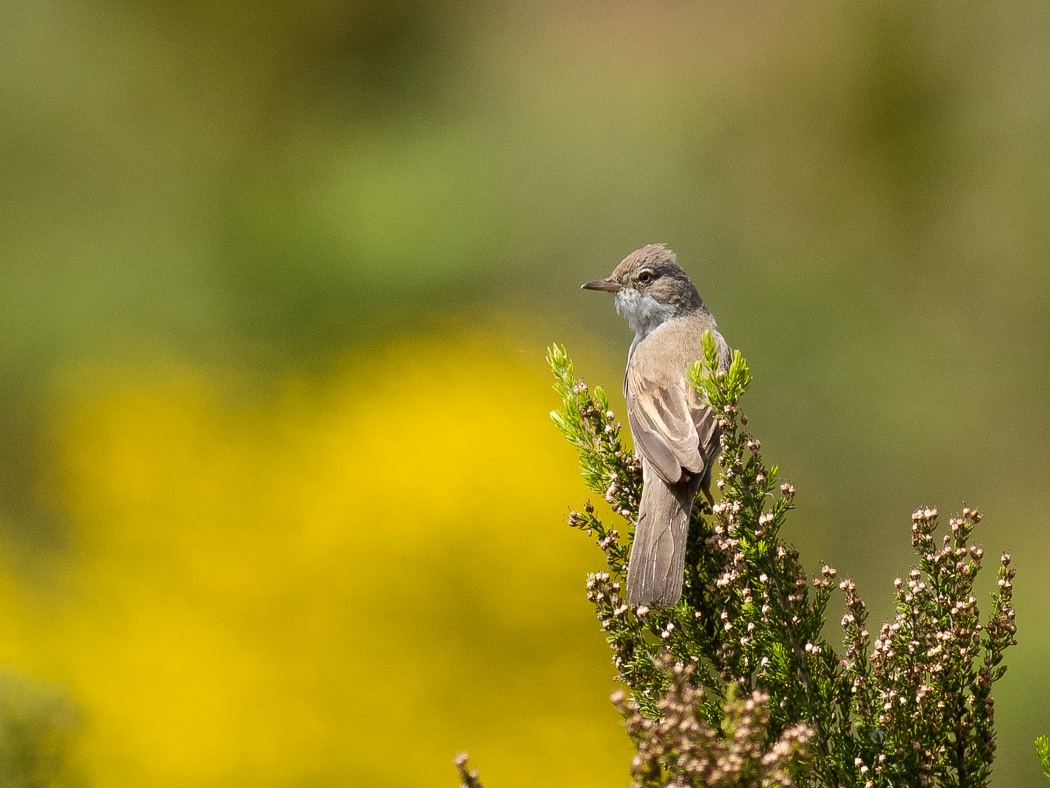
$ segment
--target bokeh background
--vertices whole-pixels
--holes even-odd
[[[434,2],[36,0],[0,3],[0,665],[6,763],[31,763],[54,784],[165,786],[454,786],[453,753],[466,747],[491,787],[626,785],[630,749],[608,698],[614,671],[582,587],[601,554],[563,520],[587,499],[573,455],[546,417],[556,402],[542,357],[547,343],[564,341],[585,379],[618,394],[629,333],[607,297],[578,290],[645,242],[670,243],[757,379],[745,405],[767,455],[800,490],[788,533],[813,571],[825,560],[856,579],[877,620],[892,615],[891,580],[910,567],[909,513],[919,505],[979,505],[987,517],[977,536],[991,555],[1015,554],[1019,642],[999,691],[998,786],[1040,785],[1032,738],[1050,732],[1050,528],[1050,312],[1050,7],[1044,2],[941,4],[886,0],[852,2]]]

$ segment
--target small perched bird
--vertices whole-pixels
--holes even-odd
[[[630,428],[643,471],[643,490],[628,569],[627,598],[631,605],[673,606],[681,596],[687,535],[692,506],[699,487],[711,503],[711,471],[719,450],[720,426],[687,380],[687,370],[703,357],[702,336],[710,331],[718,347],[720,367],[728,366],[730,350],[691,280],[677,263],[675,253],[662,244],[650,244],[628,255],[608,278],[584,284],[581,288],[615,293],[616,310],[626,318],[635,335],[629,351],[624,386]]]

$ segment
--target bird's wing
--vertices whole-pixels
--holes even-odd
[[[648,378],[633,365],[629,365],[625,387],[627,396],[629,422],[637,453],[649,462],[660,477],[670,484],[680,481],[684,470],[693,474],[704,472],[709,454],[708,448],[717,431],[717,425],[709,409],[701,402],[697,393],[686,382],[684,372],[670,380]]]
[[[704,460],[705,467],[710,465],[718,455],[722,430],[710,408],[702,402],[699,393],[690,387],[690,410],[698,436],[698,449],[701,456]]]

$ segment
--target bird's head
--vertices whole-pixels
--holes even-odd
[[[617,266],[608,278],[583,284],[581,288],[615,293],[617,311],[623,315],[637,335],[643,337],[667,320],[688,315],[704,307],[698,292],[686,273],[677,263],[675,253],[663,244],[650,244],[631,253]]]

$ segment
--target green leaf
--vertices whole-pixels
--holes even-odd
[[[1044,736],[1036,738],[1035,742],[1036,750],[1041,763],[1044,774],[1050,781],[1050,739]]]

